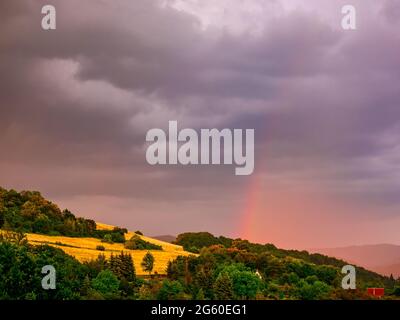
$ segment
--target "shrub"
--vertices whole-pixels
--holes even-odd
[[[158,245],[153,244],[140,238],[138,235],[134,235],[131,239],[125,242],[125,247],[126,249],[135,250],[162,250],[162,247]]]
[[[254,299],[261,286],[261,281],[257,275],[249,270],[242,264],[233,264],[224,268],[222,272],[221,277],[225,273],[224,277],[229,277],[231,280],[232,286],[231,288],[229,283],[224,278],[224,291],[228,292],[232,288],[235,298],[240,299]],[[221,285],[220,280],[218,285],[222,286]]]
[[[158,293],[157,298],[160,300],[167,300],[182,299],[184,296],[184,289],[182,285],[179,281],[175,281],[165,280],[164,281]]]
[[[105,234],[102,240],[101,241],[103,242],[112,244],[113,242],[111,234]]]
[[[92,280],[92,286],[95,290],[104,295],[113,294],[117,293],[119,286],[120,283],[117,277],[111,271],[106,269],[100,272],[95,279]]]
[[[111,255],[108,265],[112,272],[121,280],[125,280],[128,282],[134,282],[136,279],[136,274],[132,256],[128,253],[121,252],[120,254],[115,256]]]

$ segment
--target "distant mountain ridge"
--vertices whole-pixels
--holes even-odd
[[[329,248],[310,249],[310,252],[315,252],[335,257],[364,267],[368,269],[384,275],[390,276],[392,273],[395,278],[400,277],[400,245],[388,244],[375,244],[371,245],[365,245]]]

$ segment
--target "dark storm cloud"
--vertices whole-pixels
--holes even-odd
[[[301,77],[308,76],[321,72],[321,66],[326,64],[327,50],[338,41],[340,36],[322,22],[314,19],[311,15],[295,14],[284,17],[279,25],[273,26],[258,38],[244,35],[236,36],[223,32],[217,37],[211,32],[202,32],[196,18],[174,10],[157,6],[154,1],[137,1],[133,4],[126,1],[116,1],[115,5],[104,4],[95,6],[91,3],[55,1],[59,11],[59,31],[51,33],[42,32],[38,27],[36,11],[41,7],[32,5],[32,11],[25,14],[26,21],[18,22],[11,21],[5,25],[15,36],[6,38],[3,46],[28,57],[75,59],[80,62],[79,77],[83,79],[102,79],[122,88],[172,95],[194,95],[233,96],[251,98],[266,98],[276,90],[275,78],[297,76]]]
[[[161,37],[169,40],[161,42],[164,48],[155,47],[153,55],[146,52],[146,43],[133,37],[129,52],[116,50],[110,55],[93,56],[83,60],[80,76],[85,79],[101,78],[123,88],[144,90],[148,92],[156,92],[167,96],[188,95],[227,97],[237,97],[250,99],[267,98],[274,94],[277,88],[276,78],[296,76],[309,76],[319,72],[319,66],[323,64],[327,48],[338,40],[338,36],[322,23],[307,20],[307,16],[286,17],[281,25],[257,38],[242,36],[235,36],[225,33],[214,39],[206,32],[200,33],[198,29],[185,28],[186,35],[176,34],[168,28],[159,31]],[[120,44],[114,47],[119,48],[124,42],[123,37]],[[309,34],[305,39],[301,36],[305,33]],[[168,21],[169,25],[177,22]],[[152,22],[158,24],[157,18]],[[152,26],[145,26],[151,30]]]
[[[398,6],[389,1],[383,2],[379,10],[370,12],[368,23],[355,32],[347,33],[334,27],[311,12],[296,11],[284,12],[277,21],[266,22],[266,28],[257,35],[246,32],[239,34],[211,27],[203,29],[198,17],[149,0],[119,1],[0,1],[0,25],[2,32],[0,39],[0,147],[5,150],[0,157],[2,180],[12,187],[34,186],[57,197],[97,195],[160,201],[178,201],[184,193],[185,201],[210,202],[210,209],[222,199],[235,204],[250,179],[237,180],[230,168],[198,168],[150,167],[144,161],[144,136],[147,129],[166,125],[168,120],[179,119],[181,126],[210,127],[256,128],[256,173],[266,177],[277,176],[300,187],[312,178],[326,192],[368,196],[369,200],[384,199],[392,203],[398,202],[399,183],[395,176],[387,180],[387,175],[398,167],[394,161],[398,155],[396,137],[400,120],[399,93],[400,44],[396,18]],[[40,7],[49,2],[57,7],[57,31],[44,32],[40,27]],[[363,182],[362,187],[352,187],[355,181]]]

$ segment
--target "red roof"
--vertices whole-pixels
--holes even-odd
[[[380,297],[384,296],[384,288],[368,288],[367,290],[368,294],[372,295],[376,297]]]

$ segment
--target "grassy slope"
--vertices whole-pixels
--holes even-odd
[[[144,255],[147,253],[147,250],[131,250],[125,249],[123,244],[119,243],[112,244],[101,242],[101,239],[91,238],[79,238],[60,236],[51,236],[27,233],[27,237],[29,242],[34,245],[47,244],[61,249],[68,254],[73,256],[81,262],[96,259],[98,255],[102,253],[107,257],[111,256],[111,254],[117,254],[122,251],[130,253],[134,261],[137,275],[145,275],[140,265]],[[155,259],[154,271],[160,274],[166,274],[166,268],[169,261],[174,259],[178,256],[186,256],[192,253],[184,251],[181,246],[172,244],[144,236],[139,236],[145,241],[162,246],[163,250],[150,250]],[[113,226],[97,223],[97,229],[112,229]],[[134,232],[129,232],[124,236],[128,239],[133,236]],[[102,245],[105,249],[105,251],[96,250],[97,245]]]

